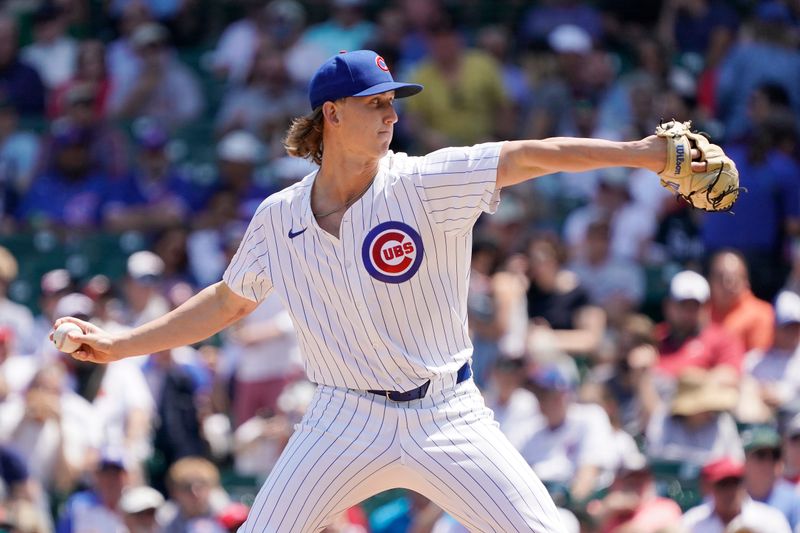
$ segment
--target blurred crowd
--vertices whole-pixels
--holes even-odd
[[[291,319],[274,296],[236,325],[203,343],[96,367],[56,352],[48,337],[54,318],[70,314],[113,330],[135,327],[176,307],[222,275],[260,201],[315,169],[311,163],[286,157],[281,141],[291,118],[308,113],[307,82],[320,63],[340,50],[375,49],[398,78],[425,84],[423,93],[402,103],[392,149],[414,153],[499,139],[580,136],[630,141],[650,134],[659,120],[690,120],[722,145],[738,166],[743,188],[733,213],[701,214],[678,200],[647,170],[616,169],[546,176],[505,191],[497,214],[480,219],[475,230],[468,306],[474,375],[501,428],[553,494],[569,533],[781,533],[800,530],[800,0],[663,0],[650,2],[555,0],[6,0],[0,15],[0,532],[235,532],[314,392],[305,378]],[[344,514],[330,532],[459,532],[465,529],[418,494],[397,490],[381,494]]]

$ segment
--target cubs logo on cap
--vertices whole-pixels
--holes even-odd
[[[309,101],[313,110],[327,101],[333,101],[350,96],[370,96],[390,91],[394,91],[395,98],[403,98],[419,93],[423,87],[419,84],[400,82],[394,80],[384,59],[374,51],[368,50],[358,50],[349,52],[342,52],[330,58],[319,68],[310,81],[309,86]]]
[[[367,271],[373,278],[386,283],[402,283],[414,276],[420,267],[424,252],[422,240],[418,232],[410,226],[402,222],[396,221],[386,221],[371,229],[363,241],[362,250],[362,260]]]

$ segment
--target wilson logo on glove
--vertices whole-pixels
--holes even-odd
[[[667,140],[667,164],[660,174],[662,185],[682,198],[694,207],[708,211],[725,211],[730,210],[743,188],[739,187],[739,176],[735,164],[718,145],[712,144],[705,134],[690,131],[691,121],[681,122],[673,120],[659,125],[655,130],[655,134]],[[693,171],[690,156],[692,149],[698,150],[700,157],[696,162],[706,162],[706,171],[699,172]]]

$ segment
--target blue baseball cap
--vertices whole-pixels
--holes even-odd
[[[409,83],[395,82],[383,58],[375,52],[370,50],[359,50],[348,52],[342,52],[330,58],[319,68],[310,81],[309,92],[310,108],[315,109],[327,101],[334,101],[341,98],[351,96],[369,96],[395,90],[395,98],[404,98],[418,93],[423,89],[422,85]]]

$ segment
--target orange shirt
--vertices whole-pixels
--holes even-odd
[[[719,324],[726,330],[740,338],[744,344],[746,350],[748,351],[754,348],[767,349],[772,345],[774,330],[774,311],[772,305],[755,297],[752,292],[747,291],[732,308],[725,313],[711,305],[711,318],[712,322]]]

